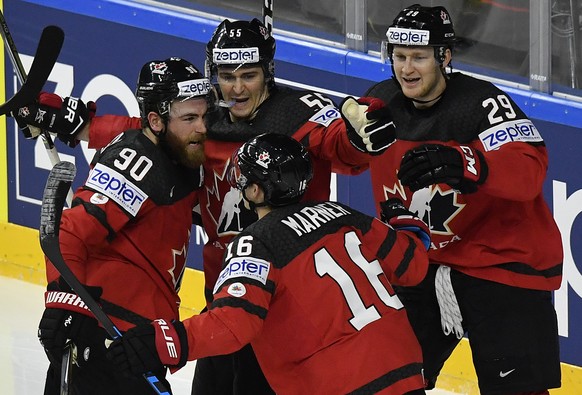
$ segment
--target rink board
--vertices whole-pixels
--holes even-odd
[[[137,71],[142,64],[153,57],[161,59],[171,56],[181,56],[202,67],[204,60],[204,47],[219,19],[195,17],[176,12],[162,12],[152,7],[142,7],[123,1],[85,0],[81,2],[70,0],[25,0],[4,3],[4,12],[25,66],[29,67],[42,27],[53,23],[64,29],[66,36],[63,50],[45,88],[64,96],[72,95],[87,100],[98,100],[98,114],[110,113],[136,115],[138,111],[133,95]],[[582,381],[577,367],[582,365],[582,264],[582,222],[578,214],[582,211],[582,174],[579,163],[579,149],[582,145],[582,104],[522,90],[502,86],[535,122],[546,142],[550,153],[550,165],[545,186],[545,195],[563,235],[564,251],[564,285],[555,295],[560,327],[562,361],[573,366],[573,381]],[[43,281],[42,262],[26,236],[22,248],[7,260],[4,250],[15,245],[14,229],[22,227],[33,229],[38,227],[41,194],[50,166],[42,142],[23,140],[11,118],[6,123],[6,141],[0,141],[2,155],[6,155],[7,166],[0,176],[7,180],[8,188],[1,191],[0,217],[8,222],[2,230],[13,236],[2,237],[2,270],[15,270],[15,277],[24,276],[34,282]],[[346,94],[361,95],[372,82],[390,77],[390,67],[380,63],[376,57],[326,46],[312,45],[276,34],[277,40],[276,73],[279,83],[323,91],[339,101]],[[338,176],[335,193],[337,199],[365,212],[374,213],[368,172],[356,177]],[[182,288],[200,290],[201,246],[205,240],[205,234],[199,227],[193,233],[188,263],[188,279],[195,285]],[[79,175],[75,181],[75,186],[82,184],[92,152],[85,147],[71,149],[56,141],[62,158],[76,163]],[[4,63],[5,96],[11,98],[17,86],[10,62],[7,56]],[[188,311],[196,311],[201,302],[200,292],[197,296],[186,295]],[[17,268],[27,261],[21,275]],[[470,366],[469,361],[465,359],[459,366]],[[41,14],[45,24],[37,23]]]

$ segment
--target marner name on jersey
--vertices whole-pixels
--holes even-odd
[[[352,213],[341,206],[331,202],[326,202],[311,206],[305,207],[291,215],[281,220],[282,223],[292,229],[299,236],[312,232],[324,224],[336,218],[351,214]]]

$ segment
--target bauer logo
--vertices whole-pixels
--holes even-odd
[[[514,142],[524,142],[528,143],[544,141],[534,124],[529,119],[520,119],[522,120],[508,121],[490,128],[480,133],[479,137],[486,151],[490,151],[498,148],[507,143]]]
[[[235,257],[230,260],[226,266],[221,272],[214,288],[213,293],[215,293],[226,280],[233,278],[239,278],[244,277],[261,282],[263,285],[266,284],[267,279],[270,268],[270,263],[264,260],[248,257],[249,258]]]
[[[219,64],[230,64],[253,63],[258,63],[260,60],[259,53],[259,49],[256,47],[252,47],[250,48],[239,48],[219,49],[217,48],[213,49],[213,59],[214,63]]]
[[[430,31],[411,29],[406,29],[394,27],[390,27],[386,33],[388,40],[389,44],[400,45],[414,45],[418,46],[429,45],[430,35]]]
[[[113,200],[130,214],[135,217],[143,203],[148,197],[142,190],[126,179],[123,175],[112,169],[100,163],[98,163],[91,171],[85,185],[93,190],[99,192]]]
[[[205,79],[200,79],[178,82],[179,93],[180,91],[179,97],[184,97],[201,96],[205,95],[209,93],[211,89],[211,85],[209,80],[204,78]]]

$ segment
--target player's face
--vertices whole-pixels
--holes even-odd
[[[199,167],[205,160],[204,145],[207,131],[205,121],[205,117],[207,110],[207,104],[206,100],[197,98],[184,101],[174,101],[171,106],[165,140],[168,146],[174,154],[176,159],[186,167],[195,168]]]
[[[255,116],[257,108],[268,96],[268,91],[263,70],[260,65],[255,67],[242,67],[238,68],[230,67],[219,67],[217,75],[217,79],[223,98],[230,106],[229,110],[233,121],[246,120],[250,120]]]
[[[422,101],[430,101],[439,97],[446,87],[446,82],[440,66],[434,56],[434,51],[432,47],[413,47],[395,46],[393,52],[393,65],[396,79],[400,83],[403,92],[406,97]],[[415,102],[416,107],[422,107],[422,104]],[[430,105],[435,104],[432,102],[427,104]]]

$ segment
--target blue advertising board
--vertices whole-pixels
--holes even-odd
[[[169,12],[157,15],[155,10],[128,2],[100,0],[70,1],[24,0],[5,2],[4,12],[25,66],[30,64],[43,27],[50,24],[59,25],[65,32],[66,37],[62,52],[45,88],[62,96],[74,96],[97,102],[98,114],[139,115],[133,95],[136,78],[142,64],[148,60],[179,56],[189,60],[202,68],[204,64],[205,45],[218,21],[214,19],[206,19]],[[508,93],[532,119],[544,137],[550,154],[550,164],[544,192],[562,233],[564,248],[564,278],[562,288],[554,294],[560,330],[563,361],[582,367],[582,215],[582,173],[579,169],[579,153],[582,146],[582,104],[520,90],[507,88]],[[323,91],[339,101],[345,94],[361,95],[373,82],[390,76],[390,68],[371,56],[309,44],[280,36],[278,40],[276,73],[279,83]],[[38,228],[42,191],[51,166],[41,141],[25,140],[11,119],[7,123],[9,222],[33,228]],[[369,214],[375,214],[368,172],[356,177],[338,176],[334,188],[335,198]],[[62,159],[73,161],[79,170],[74,186],[82,185],[93,152],[84,143],[73,150],[57,140],[57,147]],[[201,246],[206,239],[202,229],[198,228],[193,234],[188,263],[189,267],[201,269]],[[11,97],[19,87],[10,62],[6,57],[6,97]],[[515,178],[520,176],[519,169],[515,169]]]

